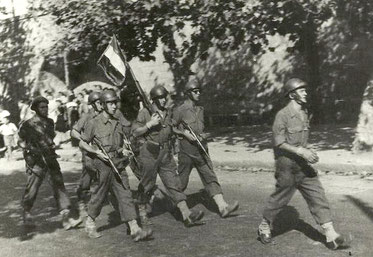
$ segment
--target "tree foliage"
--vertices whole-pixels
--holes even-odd
[[[0,51],[6,52],[9,60],[8,65],[22,58],[27,64],[27,58],[14,52],[21,51],[35,55],[41,55],[50,63],[58,63],[63,54],[68,53],[70,65],[77,66],[89,61],[94,64],[106,46],[112,34],[117,35],[128,60],[137,57],[144,61],[154,60],[157,47],[162,43],[164,56],[173,74],[177,90],[181,92],[189,77],[195,72],[193,65],[202,60],[207,60],[213,49],[221,52],[225,56],[224,52],[244,53],[242,57],[255,59],[255,55],[260,56],[266,52],[278,51],[271,41],[271,37],[280,35],[290,42],[287,49],[289,56],[296,57],[293,74],[300,75],[308,81],[310,86],[312,108],[318,119],[323,119],[322,101],[337,91],[354,90],[342,85],[349,81],[355,70],[346,66],[346,62],[358,63],[355,67],[365,69],[368,75],[370,61],[363,62],[354,45],[361,37],[368,45],[372,35],[372,3],[368,0],[349,1],[345,0],[298,1],[292,0],[254,0],[250,1],[242,0],[140,0],[93,0],[89,1],[77,0],[36,0],[30,2],[29,14],[41,25],[45,22],[39,17],[46,14],[55,27],[51,30],[40,33],[40,39],[52,38],[47,32],[57,34],[47,47],[34,43],[33,48],[39,47],[38,51],[28,48],[22,42],[22,34],[28,33],[27,29],[16,35],[6,32],[6,26],[2,26],[2,42],[18,42],[5,45]],[[243,91],[257,94],[258,90],[247,90],[246,77],[241,77],[236,73],[230,72],[232,76],[240,77],[238,81],[241,85],[235,85],[235,92]],[[361,78],[361,83],[371,75]],[[236,61],[227,61],[230,66]],[[223,79],[229,83],[229,76]],[[244,68],[254,73],[250,67]],[[251,83],[259,83],[254,78]],[[245,98],[248,94],[238,94]],[[255,61],[246,64],[254,65]],[[363,89],[357,92],[362,95]],[[350,74],[346,69],[353,70]],[[3,72],[2,79],[7,75]]]

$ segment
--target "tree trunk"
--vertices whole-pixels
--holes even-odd
[[[320,92],[319,87],[321,83],[320,70],[320,65],[319,46],[317,42],[317,29],[312,19],[310,19],[305,28],[303,37],[305,50],[305,57],[307,65],[307,72],[309,88],[311,110],[313,114],[313,123],[321,123],[323,119],[322,109],[320,108],[321,104],[322,96]]]
[[[352,150],[355,154],[364,151],[372,151],[373,147],[373,79],[369,81],[367,86],[364,92],[363,99],[360,111],[356,132]]]
[[[69,71],[68,58],[68,50],[65,50],[64,53],[64,69],[65,79],[65,83],[67,88],[70,89]]]

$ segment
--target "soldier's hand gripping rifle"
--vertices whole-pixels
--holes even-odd
[[[101,144],[99,140],[95,137],[93,137],[93,140],[94,142],[105,156],[106,156],[114,174],[118,181],[123,187],[123,188],[127,189],[125,185],[123,184],[121,176],[113,161],[112,160],[105,149]]]
[[[188,130],[191,135],[196,139],[196,142],[198,146],[203,153],[203,155],[205,159],[207,164],[210,168],[211,169],[213,169],[211,159],[208,152],[207,151],[200,140],[199,139],[197,135],[194,131],[190,126],[189,124],[182,120],[181,123],[183,125],[184,129]]]

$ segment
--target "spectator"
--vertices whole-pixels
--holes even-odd
[[[6,157],[8,160],[12,158],[12,151],[15,146],[16,148],[16,134],[18,129],[17,128],[13,122],[12,124],[9,120],[9,116],[11,115],[7,115],[4,117],[2,117],[2,121],[3,125],[0,126],[0,133],[3,137],[4,141],[4,144],[6,148]]]
[[[69,129],[68,124],[67,117],[65,114],[65,107],[62,105],[61,104],[58,108],[59,115],[58,113],[57,118],[55,125],[55,128],[56,132],[60,132],[64,133],[68,131]]]
[[[47,98],[49,102],[48,109],[48,117],[51,118],[56,124],[58,113],[58,107],[60,104],[61,100],[57,99],[55,99],[50,91],[47,91],[46,94],[46,98]]]
[[[82,117],[86,112],[87,114],[89,110],[87,102],[84,98],[84,94],[81,92],[77,94],[77,98],[75,99],[78,101],[76,101],[78,105],[78,112],[80,117]]]
[[[77,106],[76,102],[71,101],[66,104],[68,116],[68,122],[69,130],[71,130],[75,124],[79,119],[78,104]],[[79,145],[79,141],[72,139],[72,146],[77,146]]]

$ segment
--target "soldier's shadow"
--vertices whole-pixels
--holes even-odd
[[[219,214],[219,211],[217,206],[212,199],[205,190],[200,190],[200,191],[190,194],[187,197],[187,203],[190,208],[192,208],[200,204],[204,206],[205,208],[211,212]]]
[[[284,234],[293,230],[299,231],[312,240],[320,243],[325,244],[326,240],[325,236],[312,226],[303,220],[299,218],[299,213],[294,207],[290,206],[286,206],[276,217],[275,221],[273,223],[273,229],[272,236],[275,237]]]
[[[210,196],[209,196],[205,190],[200,190],[200,191],[187,195],[187,199],[186,201],[189,208],[192,209],[198,205],[204,206],[209,212],[220,214],[217,206]],[[181,221],[182,217],[180,212],[172,202],[171,198],[168,195],[166,191],[161,190],[165,197],[154,202],[153,206],[152,216],[156,216],[168,212],[173,215],[175,219]],[[237,216],[235,213],[229,216]]]
[[[58,211],[49,182],[47,176],[39,190],[34,206],[31,211],[34,222],[36,226],[24,226],[22,219],[22,214],[21,197],[25,188],[26,174],[22,172],[15,171],[8,175],[0,175],[0,195],[1,193],[0,202],[0,238],[18,238],[18,240],[23,241],[31,240],[36,235],[53,233],[57,230],[62,228]],[[64,175],[66,181],[77,181],[77,175],[68,173]],[[75,187],[75,184],[69,184],[65,186],[69,192],[73,191]]]

